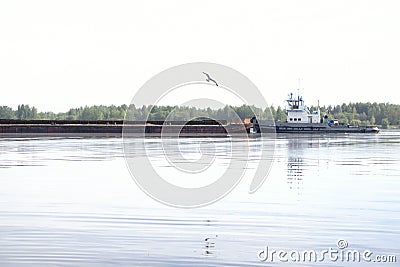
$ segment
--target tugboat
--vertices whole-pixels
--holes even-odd
[[[265,132],[265,133],[274,131],[277,133],[377,133],[380,131],[378,127],[374,126],[366,126],[364,127],[340,124],[337,120],[328,120],[327,114],[321,119],[319,106],[316,111],[311,112],[306,106],[304,102],[303,97],[299,95],[296,97],[291,93],[286,100],[287,104],[285,111],[287,116],[285,122],[275,122],[275,126],[262,121],[258,121],[256,117],[251,118],[251,123],[253,123],[253,133],[259,134]]]

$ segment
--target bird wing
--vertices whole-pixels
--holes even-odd
[[[218,84],[214,79],[210,78],[210,81],[213,81],[218,87]]]
[[[203,74],[205,74],[206,75],[209,80],[210,78],[210,77],[208,73],[203,72]]]

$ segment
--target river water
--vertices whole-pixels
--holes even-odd
[[[365,262],[349,262],[344,259],[326,258],[321,262],[302,260],[292,263],[304,250],[315,250],[319,256],[324,249],[370,251],[370,266],[376,266],[380,256],[396,256],[397,263],[380,263],[379,266],[399,266],[400,255],[400,131],[386,131],[376,135],[278,135],[275,140],[274,161],[267,180],[255,194],[248,194],[251,175],[246,175],[235,189],[223,199],[206,207],[190,209],[168,207],[154,200],[141,191],[131,177],[125,162],[122,141],[117,138],[0,138],[0,266],[110,266],[114,265],[135,266],[268,266],[280,263],[284,266],[291,262],[293,266],[325,266],[331,264],[338,266],[363,266]],[[227,140],[218,139],[184,139],[180,146],[181,151],[189,150],[201,141],[222,144]],[[286,256],[279,258],[270,254],[261,261],[266,251],[288,251]],[[152,156],[157,157],[162,148],[155,146]],[[161,163],[158,167],[168,169],[168,164]],[[346,244],[347,248],[339,248],[337,243]],[[257,145],[257,138],[249,142]],[[254,166],[248,164],[249,172]]]

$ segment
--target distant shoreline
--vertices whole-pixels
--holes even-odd
[[[128,110],[128,116],[130,120],[136,120],[140,121],[149,120],[164,120],[168,117],[171,120],[189,120],[194,117],[206,117],[221,120],[232,121],[235,117],[243,118],[252,118],[254,115],[261,119],[269,118],[273,117],[275,121],[285,121],[286,118],[285,109],[280,106],[277,107],[271,106],[269,110],[263,110],[254,106],[226,106],[217,110],[213,109],[202,109],[184,106],[145,106],[139,107],[123,105],[112,105],[108,106],[102,105],[88,106],[76,108],[72,108],[66,112],[55,113],[50,111],[46,112],[39,112],[37,108],[26,105],[19,105],[16,110],[6,106],[0,106],[0,119],[42,120],[90,120],[94,121],[99,120],[124,120]],[[351,103],[333,106],[320,106],[321,115],[327,115],[329,119],[338,119],[341,123],[361,126],[368,125],[376,125],[382,128],[400,128],[400,104],[378,103],[358,103]],[[315,110],[318,108],[311,105],[310,110]]]

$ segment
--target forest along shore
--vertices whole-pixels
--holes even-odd
[[[272,106],[269,111],[252,106],[243,105],[239,107],[229,106],[219,109],[200,109],[193,107],[179,106],[146,106],[138,107],[130,106],[129,109],[133,114],[129,115],[137,121],[152,120],[164,120],[169,115],[171,120],[186,121],[194,117],[205,117],[231,121],[235,117],[235,113],[241,118],[251,118],[256,114],[258,118],[263,119],[272,115],[276,121],[284,121],[286,117],[284,108]],[[390,128],[398,128],[400,124],[400,104],[378,103],[350,103],[333,106],[324,106],[320,107],[321,114],[328,115],[329,119],[338,119],[342,124],[361,125],[376,125],[383,129]],[[6,106],[0,106],[0,119],[41,120],[82,120],[99,121],[124,120],[128,105],[123,105],[118,106],[114,105],[108,106],[102,105],[88,106],[76,108],[72,108],[66,112],[39,112],[37,108],[26,105],[19,105],[16,110]],[[311,111],[317,108],[312,106]]]

